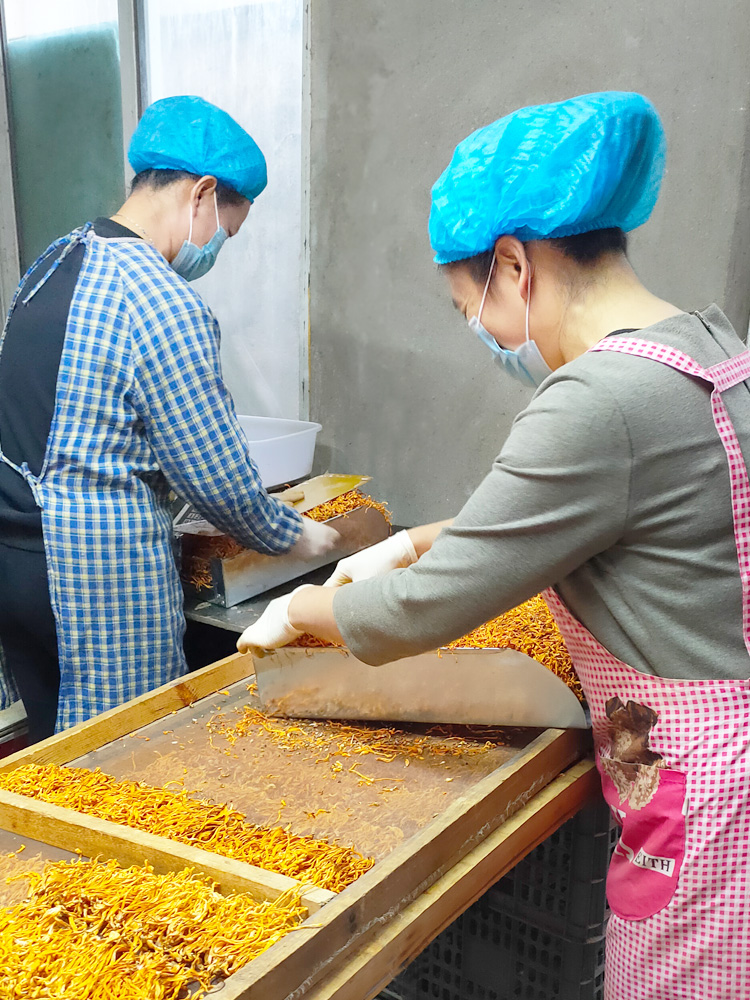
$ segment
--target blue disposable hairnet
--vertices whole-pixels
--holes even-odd
[[[159,100],[147,108],[134,133],[128,151],[129,162],[136,173],[149,169],[166,169],[181,170],[200,175],[211,175],[252,202],[267,185],[266,161],[255,141],[229,114],[201,98],[194,96],[179,96]]]
[[[456,147],[452,160],[433,187],[429,233],[437,264],[468,258],[491,248],[501,235],[513,235],[523,241],[568,236],[599,229],[618,227],[627,232],[646,222],[657,200],[665,161],[665,138],[657,112],[645,96],[624,92],[593,93],[557,103],[521,109],[471,134]]]

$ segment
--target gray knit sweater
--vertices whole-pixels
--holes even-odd
[[[516,421],[492,469],[454,520],[416,565],[383,578],[345,586],[334,596],[334,615],[345,640],[358,658],[375,665],[436,647],[454,639],[553,584],[572,612],[614,655],[640,670],[673,678],[749,677],[750,664],[741,629],[741,589],[733,531],[727,460],[711,416],[708,385],[650,360],[606,352],[586,353],[549,376]],[[719,309],[713,305],[700,315],[682,314],[631,335],[674,346],[708,367],[746,348]],[[750,462],[750,390],[745,382],[723,395],[747,458]]]

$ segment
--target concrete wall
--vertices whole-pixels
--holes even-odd
[[[649,287],[689,310],[719,301],[745,334],[750,306],[750,157],[748,153],[750,20],[744,3],[732,0],[701,4],[671,0],[629,3],[534,0],[522,5],[481,0],[356,0],[313,0],[311,31],[312,72],[311,283],[311,415],[323,423],[317,467],[371,473],[378,494],[389,499],[399,523],[414,523],[455,513],[491,463],[527,394],[495,369],[489,356],[453,309],[431,259],[426,229],[431,184],[448,162],[455,144],[472,130],[524,104],[549,101],[600,89],[635,89],[651,97],[662,114],[669,141],[668,170],[655,216],[632,240],[632,261]]]

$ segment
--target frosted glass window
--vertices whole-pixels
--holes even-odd
[[[218,0],[147,0],[148,100],[183,94],[198,94],[229,112],[257,141],[268,161],[269,185],[252,207],[241,232],[225,244],[211,273],[194,284],[219,319],[222,331],[222,353],[225,377],[240,413],[294,417],[300,416],[300,345],[304,318],[302,296],[302,139],[303,0],[263,0],[241,3]]]
[[[124,192],[124,169],[122,151],[122,117],[116,0],[5,0],[4,10],[7,35],[7,76],[18,231],[22,271],[26,268],[51,241],[96,216],[111,214],[122,203]]]

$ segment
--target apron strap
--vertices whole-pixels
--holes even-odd
[[[24,305],[35,295],[73,248],[85,240],[92,227],[92,223],[86,223],[84,226],[50,245],[28,270],[15,291],[0,339],[0,352],[3,345],[9,321],[15,309],[20,296],[30,275],[57,249],[62,246],[62,251],[47,270],[45,274],[21,300]],[[9,467],[24,479],[30,488],[38,506],[42,507],[38,488],[39,480],[32,472],[25,461],[18,465],[5,456],[0,441],[0,461]]]
[[[65,238],[68,240],[67,244],[43,276],[25,296],[22,300],[23,305],[28,303],[45,283],[71,251],[80,243],[86,239],[87,234],[92,227],[92,223],[86,223],[83,227],[73,232],[70,236]],[[41,263],[46,255],[52,251],[55,247],[61,245],[59,240],[40,259],[34,267]]]
[[[722,397],[722,392],[750,378],[750,349],[706,369],[687,355],[666,345],[630,338],[610,337],[590,348],[592,352],[611,351],[650,359],[709,383],[712,387],[711,404],[714,423],[726,453],[729,470],[735,541],[743,596],[743,635],[746,648],[750,655],[750,480],[738,437]]]
[[[39,490],[39,478],[32,473],[28,465],[25,461],[19,465],[13,462],[2,452],[2,448],[0,446],[0,462],[6,465],[25,480],[31,491],[35,502],[40,509],[42,506]]]
[[[707,368],[699,365],[696,361],[680,351],[665,345],[632,338],[609,337],[590,348],[591,352],[610,351],[648,358],[708,382],[721,392],[750,378],[750,349]]]

